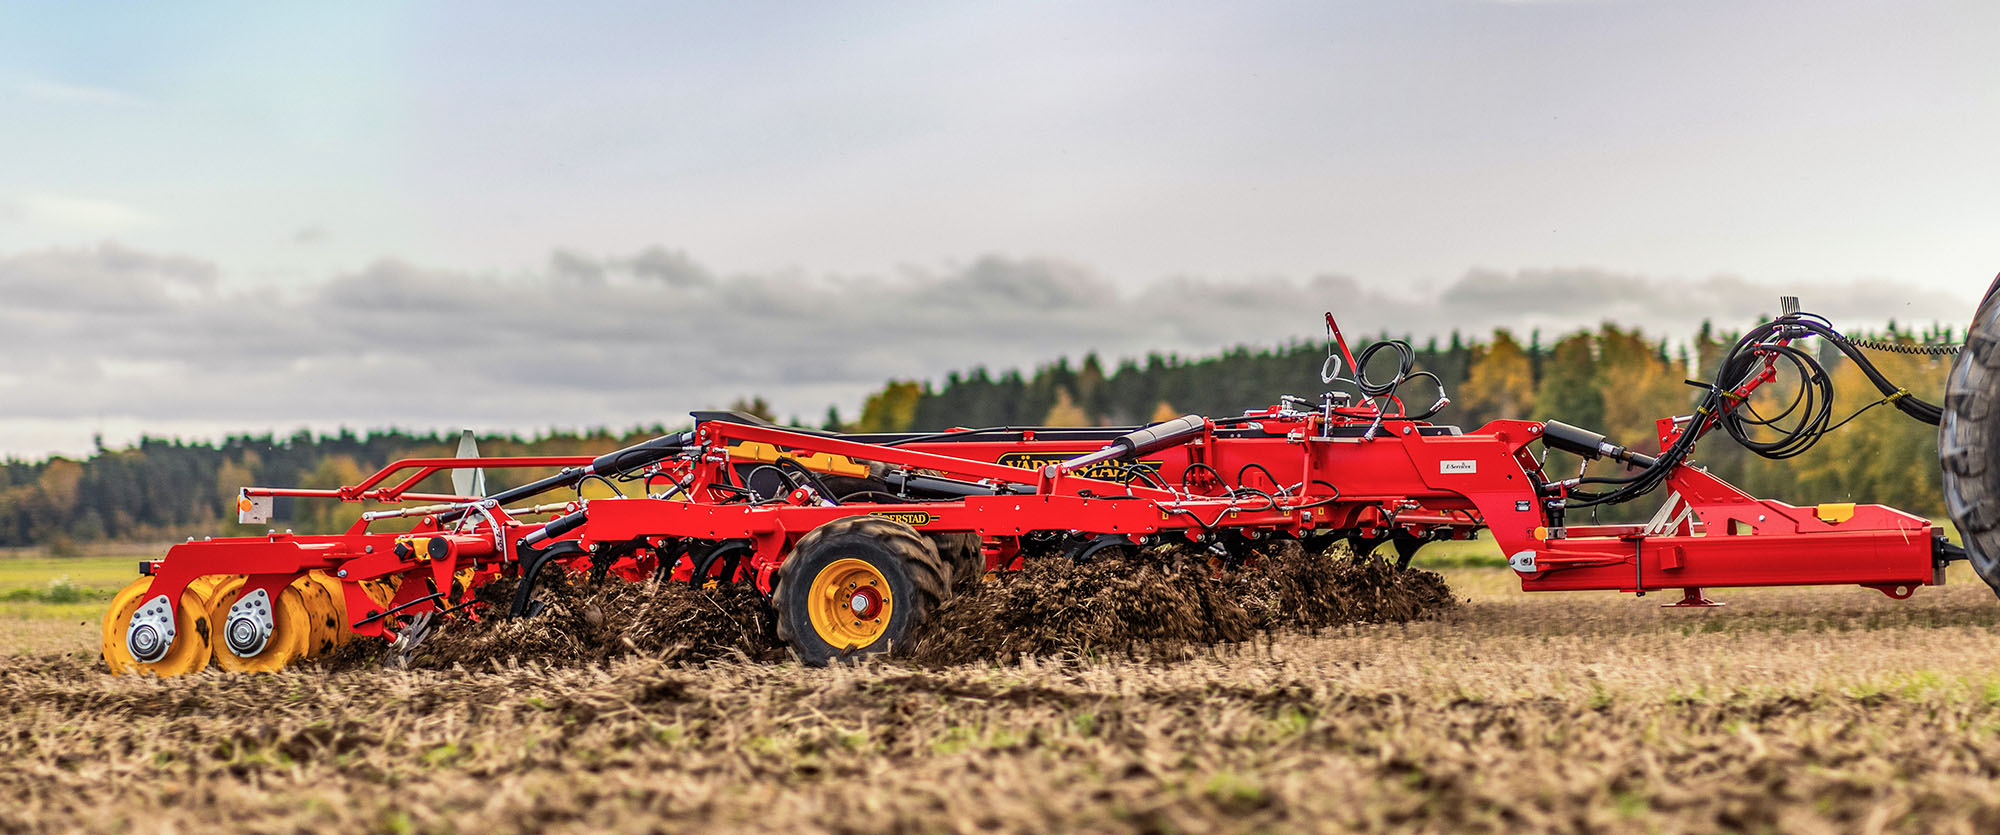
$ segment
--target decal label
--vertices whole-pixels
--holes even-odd
[[[914,527],[921,527],[934,521],[936,517],[927,512],[917,511],[878,511],[868,515],[886,518],[895,521]]]
[[[1009,452],[998,457],[996,463],[1006,466],[1038,471],[1044,467],[1087,454],[1096,450]],[[1157,474],[1164,462],[1157,460],[1142,460],[1128,464],[1117,462],[1102,462],[1071,474],[1089,478],[1123,482],[1128,475],[1127,469],[1144,469]]]
[[[1477,472],[1477,460],[1447,460],[1440,463],[1440,474],[1471,474]]]

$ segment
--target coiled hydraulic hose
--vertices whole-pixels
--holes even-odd
[[[1841,337],[1845,343],[1854,347],[1891,353],[1925,356],[1956,356],[1963,348],[1964,344],[1944,344],[1938,343],[1916,344],[1900,343],[1868,339],[1856,339]]]
[[[1439,377],[1432,372],[1415,370],[1415,351],[1408,342],[1401,340],[1384,340],[1369,344],[1357,357],[1353,381],[1358,391],[1365,397],[1383,402],[1376,408],[1386,416],[1419,421],[1427,420],[1437,415],[1451,402]],[[1408,414],[1398,393],[1404,385],[1422,378],[1428,378],[1437,390],[1437,399],[1426,411],[1416,414]],[[1396,371],[1387,381],[1377,382],[1370,379],[1366,371],[1376,353],[1386,347],[1397,353]],[[1398,415],[1387,415],[1386,405],[1392,401],[1405,413]]]
[[[1574,508],[1624,503],[1638,499],[1658,488],[1708,431],[1717,425],[1751,452],[1776,460],[1799,455],[1867,409],[1886,404],[1921,422],[1936,426],[1942,419],[1942,407],[1917,397],[1888,379],[1861,350],[1866,346],[1839,333],[1822,317],[1797,312],[1753,328],[1737,341],[1723,360],[1694,415],[1694,421],[1654,463],[1629,476],[1580,478],[1573,485],[1610,485],[1604,492],[1573,491],[1565,497],[1564,506]],[[1836,424],[1831,421],[1833,393],[1829,376],[1813,356],[1785,343],[1811,336],[1822,337],[1848,357],[1884,397]],[[1765,360],[1789,366],[1800,375],[1799,393],[1783,411],[1766,417],[1749,406],[1735,391],[1762,373]],[[1777,432],[1780,437],[1769,441],[1756,440],[1751,433],[1760,429]],[[1779,425],[1795,417],[1796,422],[1786,426]]]

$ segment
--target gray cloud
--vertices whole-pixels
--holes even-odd
[[[673,422],[691,409],[720,406],[741,395],[762,394],[782,412],[816,417],[832,402],[850,414],[863,396],[889,378],[937,379],[954,369],[1023,367],[1096,349],[1109,360],[1155,353],[1203,354],[1237,344],[1272,345],[1320,333],[1320,311],[1333,310],[1350,332],[1426,336],[1503,327],[1556,333],[1612,320],[1683,340],[1705,318],[1725,328],[1747,325],[1789,292],[1850,329],[1878,328],[1884,321],[1961,323],[1986,282],[1968,280],[1962,293],[1920,291],[1894,282],[1850,279],[1777,283],[1722,276],[1680,280],[1585,269],[1472,271],[1434,291],[1344,276],[1226,280],[1184,276],[1126,289],[1077,264],[1054,259],[988,256],[955,266],[911,268],[886,276],[717,275],[684,253],[657,248],[611,258],[558,250],[541,274],[508,276],[435,269],[389,259],[296,291],[224,289],[207,261],[107,245],[0,256],[0,436],[0,453],[41,454],[49,428],[71,422],[83,445],[90,420],[228,431],[336,425],[512,429]],[[34,439],[8,437],[36,426]]]
[[[51,249],[0,258],[0,298],[7,300],[0,316],[49,312],[71,319],[71,315],[141,313],[158,308],[177,295],[208,292],[216,285],[218,271],[212,263],[186,256],[153,254],[110,243],[87,249]]]
[[[1442,315],[1455,320],[1505,325],[1559,329],[1598,319],[1641,325],[1676,338],[1705,318],[1722,325],[1739,324],[1778,312],[1780,295],[1798,295],[1805,309],[1860,328],[1879,327],[1891,319],[1906,323],[1957,322],[1970,318],[1970,302],[1986,282],[1969,277],[1963,293],[1920,288],[1886,279],[1815,279],[1784,282],[1755,282],[1731,275],[1700,278],[1657,278],[1585,268],[1526,270],[1510,273],[1475,269],[1446,287],[1438,298]]]
[[[709,271],[683,252],[655,246],[644,250],[629,258],[620,260],[614,259],[612,263],[628,270],[639,277],[661,281],[667,284],[680,287],[708,285],[714,283],[714,277]]]

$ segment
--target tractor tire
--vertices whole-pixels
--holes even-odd
[[[986,573],[986,562],[981,539],[977,534],[970,533],[928,534],[942,561],[951,570],[950,591],[953,596],[967,593],[978,587]]]
[[[1976,573],[2000,594],[2000,278],[1994,279],[1968,331],[1965,346],[1955,360],[1947,384],[1939,444],[1943,473],[1943,492],[1947,511],[1962,535],[1964,548]]]
[[[790,644],[802,662],[810,666],[825,666],[835,660],[890,652],[906,646],[912,633],[950,592],[952,574],[931,540],[904,523],[876,516],[852,516],[822,525],[803,536],[777,570],[772,596],[778,636]]]

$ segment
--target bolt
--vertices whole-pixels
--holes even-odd
[[[337,577],[344,578],[348,577],[348,571],[344,569],[337,570]]]

